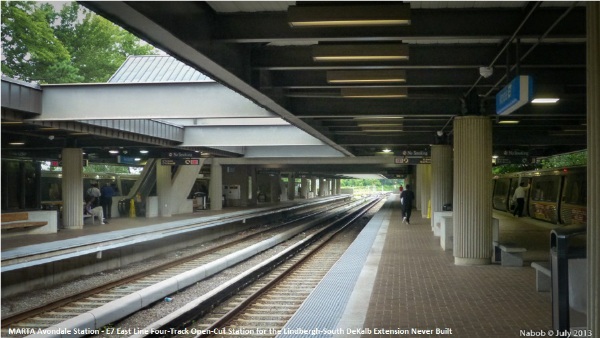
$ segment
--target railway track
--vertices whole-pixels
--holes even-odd
[[[158,283],[162,283],[176,276],[196,270],[200,267],[210,265],[214,262],[230,256],[234,253],[245,250],[255,242],[261,239],[278,237],[283,233],[288,233],[284,237],[290,238],[296,232],[302,232],[316,224],[316,221],[308,221],[305,226],[293,228],[297,230],[283,230],[293,226],[290,222],[275,228],[266,229],[254,234],[233,240],[218,246],[181,259],[176,262],[172,262],[129,277],[125,280],[110,283],[77,295],[71,295],[60,300],[14,316],[3,318],[2,323],[2,336],[19,337],[30,333],[29,329],[44,329],[61,323],[81,314],[96,310],[111,304],[129,296],[133,293],[140,292]],[[339,212],[328,209],[317,212],[325,217],[333,217]],[[303,215],[303,219],[313,217],[315,213]],[[338,209],[344,209],[349,207],[338,206]],[[231,265],[238,263],[232,260]]]
[[[327,227],[311,235],[272,258],[237,276],[228,283],[199,298],[188,304],[179,311],[171,314],[136,332],[132,338],[172,336],[189,338],[193,337],[224,336],[230,337],[273,336],[279,331],[353,241],[364,225],[357,227],[350,226],[378,201],[373,201],[368,205],[363,207],[340,220],[330,223]],[[172,334],[176,332],[183,334]]]

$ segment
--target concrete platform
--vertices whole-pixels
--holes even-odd
[[[379,223],[377,237],[372,241],[373,246],[353,287],[352,295],[346,299],[338,300],[346,291],[335,289],[335,295],[324,296],[332,300],[329,304],[325,301],[319,311],[321,316],[311,322],[302,321],[302,307],[287,325],[292,334],[283,334],[279,337],[300,337],[298,328],[323,330],[310,332],[309,336],[324,337],[429,337],[451,335],[455,337],[519,337],[521,330],[546,331],[552,328],[551,296],[547,293],[540,293],[535,291],[536,279],[535,270],[528,265],[521,267],[503,267],[497,264],[478,266],[455,266],[452,251],[443,251],[431,229],[430,220],[421,218],[416,211],[410,225],[402,224],[398,196],[394,195],[379,212],[386,215],[373,218],[371,222]],[[526,224],[523,218],[517,219],[502,215],[493,215],[500,219],[500,238],[509,237],[512,241],[534,243],[527,250],[541,255],[548,252],[544,247],[546,233],[554,226]],[[325,279],[317,288],[331,287]],[[319,296],[320,292],[316,289],[311,295]]]

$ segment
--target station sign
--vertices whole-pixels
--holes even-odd
[[[394,157],[394,164],[424,164],[431,163],[431,159],[429,150],[403,150],[401,153],[402,157]]]
[[[200,158],[170,158],[168,159],[161,159],[161,165],[169,166],[176,165],[200,165]]]
[[[493,162],[497,165],[512,164],[526,164],[531,163],[531,161],[529,157],[510,156],[506,157],[502,156],[497,157],[499,158],[495,158]]]
[[[193,158],[199,155],[197,152],[189,151],[191,152],[181,151],[173,151],[171,152],[164,152],[161,157],[168,158]]]
[[[117,156],[117,163],[124,164],[134,165],[138,165],[140,164],[140,160],[141,159],[137,158],[137,161],[135,157],[129,156],[124,156],[121,155]]]
[[[524,75],[516,77],[506,86],[500,90],[496,96],[496,115],[507,115],[513,112],[527,103],[533,98],[533,78],[529,76]]]

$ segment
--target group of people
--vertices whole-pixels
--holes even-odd
[[[98,188],[98,183],[92,183],[90,187],[86,192],[85,197],[84,213],[94,216],[101,220],[101,224],[105,224],[110,223],[106,220],[111,218],[112,201],[115,191],[110,183],[106,183],[102,188]]]
[[[400,185],[400,197],[402,213],[403,218],[402,223],[410,224],[410,220],[413,204],[415,197],[414,191],[410,190],[410,185],[406,185],[406,190]],[[521,182],[520,185],[516,189],[512,198],[512,200],[515,205],[513,213],[514,217],[521,217],[524,209],[525,198],[529,185],[525,182]]]

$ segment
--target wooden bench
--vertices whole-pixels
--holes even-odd
[[[536,291],[541,292],[546,292],[551,291],[551,267],[549,262],[545,261],[541,262],[532,262],[530,266],[536,270]]]
[[[499,243],[495,241],[493,244],[496,255],[496,259],[500,256],[500,262],[502,266],[523,266],[523,253],[527,251],[527,248],[518,247],[511,243]]]
[[[1,215],[1,222],[0,226],[2,231],[7,231],[17,229],[25,229],[29,228],[42,227],[48,224],[48,222],[42,221],[30,221],[28,212],[16,212],[14,213],[6,213]]]

